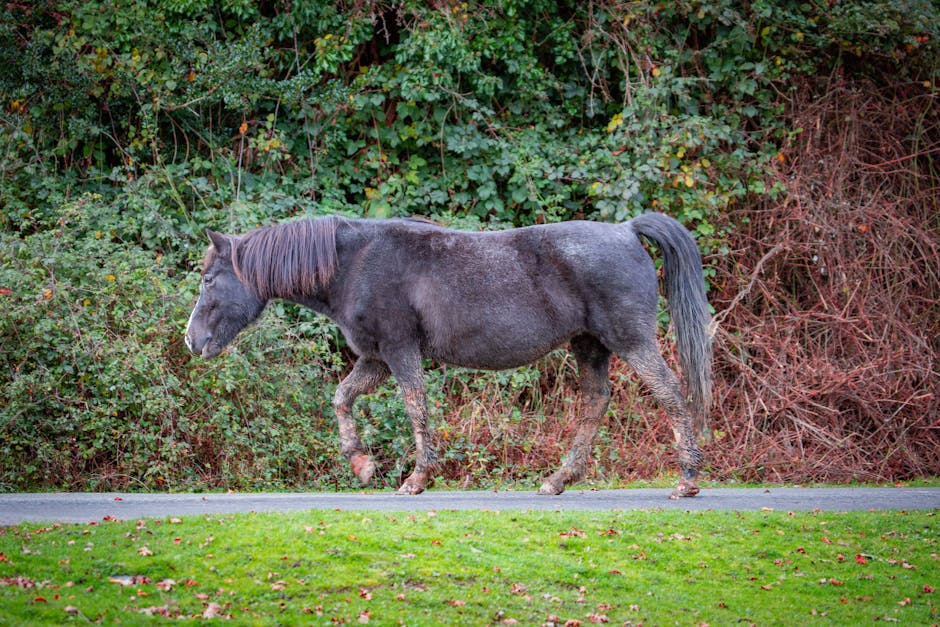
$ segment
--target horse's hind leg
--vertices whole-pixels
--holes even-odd
[[[697,482],[697,474],[703,460],[703,455],[697,444],[689,408],[683,397],[678,379],[668,366],[654,345],[650,344],[621,355],[635,370],[665,411],[672,427],[679,453],[681,475],[676,489],[669,498],[689,497],[694,496],[700,491]]]
[[[608,377],[610,353],[597,339],[591,336],[583,335],[572,339],[571,349],[578,361],[580,372],[580,388],[582,400],[582,412],[578,420],[578,429],[571,448],[563,459],[561,468],[545,480],[537,493],[545,495],[557,495],[564,491],[565,487],[582,479],[587,473],[591,447],[597,430],[602,421],[608,407],[610,395]]]
[[[361,358],[356,363],[349,375],[339,384],[334,395],[333,404],[338,424],[341,452],[349,461],[352,471],[363,485],[369,485],[376,468],[370,456],[365,452],[358,436],[352,414],[353,404],[358,396],[369,393],[389,376],[389,371],[386,365],[379,361]]]

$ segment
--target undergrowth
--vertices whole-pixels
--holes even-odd
[[[728,218],[737,224],[728,244],[736,251],[734,263],[719,263],[719,289],[713,292],[719,320],[716,425],[722,436],[710,452],[714,459],[747,459],[736,465],[735,474],[744,478],[805,481],[809,476],[828,481],[866,480],[936,474],[940,404],[940,270],[940,208],[934,157],[940,152],[940,111],[917,85],[883,87],[868,81],[848,80],[841,73],[819,85],[810,83],[792,99],[790,117],[803,132],[782,150],[776,181],[787,190],[777,202],[763,202],[753,210],[732,212]]]

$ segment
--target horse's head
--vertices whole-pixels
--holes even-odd
[[[199,298],[190,316],[185,335],[185,341],[191,352],[210,359],[218,355],[244,327],[259,317],[266,303],[241,281],[233,265],[233,251],[238,242],[238,238],[207,231],[211,244],[206,255]]]

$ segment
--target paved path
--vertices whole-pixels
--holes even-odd
[[[171,516],[213,515],[230,513],[321,509],[402,511],[483,509],[490,510],[697,510],[771,510],[788,511],[821,509],[830,511],[940,509],[940,488],[794,488],[704,489],[698,497],[669,501],[667,488],[614,490],[570,490],[559,496],[539,496],[533,491],[429,491],[417,496],[399,496],[389,492],[330,493],[149,494],[129,493],[38,493],[0,494],[0,527],[31,521],[85,523],[109,516],[120,519],[161,518]]]

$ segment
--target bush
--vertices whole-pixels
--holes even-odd
[[[3,234],[0,273],[5,312],[0,322],[2,384],[8,400],[0,410],[0,488],[23,489],[32,486],[89,489],[279,485],[287,479],[318,483],[333,473],[331,419],[324,416],[339,367],[336,330],[310,315],[278,304],[270,308],[263,325],[224,360],[205,364],[189,356],[181,339],[198,276],[168,263],[168,257],[120,240],[98,227],[113,208],[92,195],[65,204],[55,229],[24,237]]]

